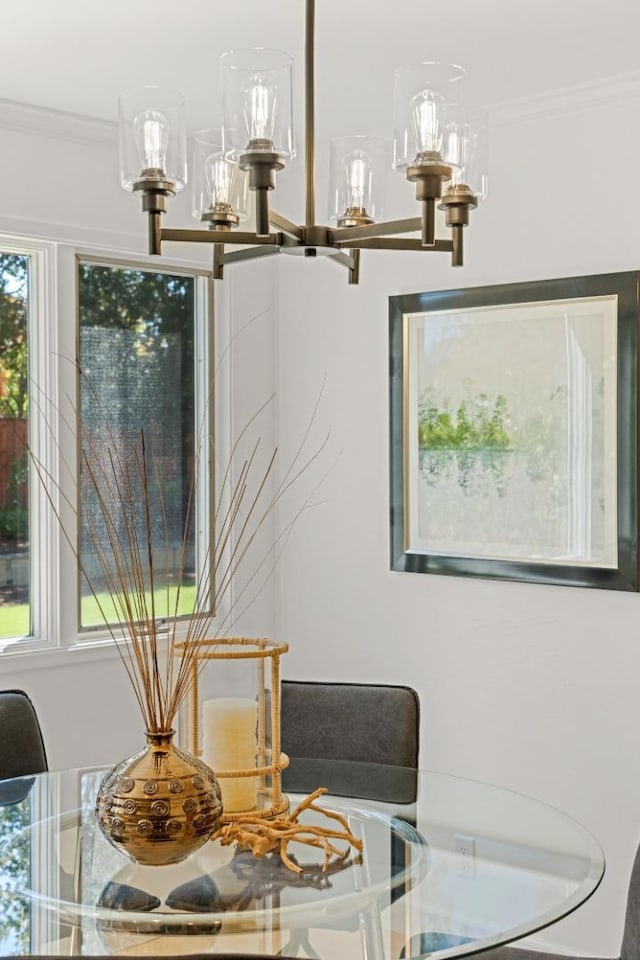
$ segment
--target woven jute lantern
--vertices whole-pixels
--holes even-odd
[[[264,638],[229,637],[198,641],[189,691],[180,719],[180,741],[182,746],[213,769],[220,785],[223,805],[222,822],[233,822],[249,815],[259,818],[272,818],[285,815],[289,808],[289,798],[281,791],[281,772],[289,763],[288,757],[281,752],[280,656],[288,650],[288,645]],[[207,694],[202,693],[202,670],[207,660],[216,662],[206,670]]]

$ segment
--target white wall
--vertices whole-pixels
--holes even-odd
[[[597,835],[608,857],[608,874],[598,894],[576,914],[537,940],[604,956],[618,953],[628,872],[640,831],[640,775],[636,745],[640,716],[636,687],[640,666],[637,594],[395,573],[388,571],[388,296],[396,293],[632,269],[640,263],[638,125],[627,120],[638,113],[640,95],[612,86],[598,102],[578,94],[522,121],[517,111],[497,113],[492,145],[492,197],[468,230],[466,268],[452,272],[445,256],[372,253],[364,254],[361,286],[347,287],[345,272],[331,264],[281,257],[278,264],[238,265],[219,291],[220,314],[232,330],[257,330],[253,342],[244,341],[225,402],[242,418],[275,377],[278,388],[276,440],[294,444],[304,433],[324,377],[327,381],[310,448],[317,446],[327,428],[332,433],[326,453],[306,474],[299,491],[310,490],[326,468],[328,477],[294,529],[278,568],[276,626],[270,589],[248,616],[246,629],[273,632],[292,646],[282,666],[288,677],[372,680],[414,684],[422,698],[422,763],[428,767],[498,783],[539,797],[574,815]],[[40,136],[35,129],[3,131],[3,180],[0,186],[0,232],[19,229],[25,233],[124,246],[140,254],[146,236],[137,202],[116,187],[114,150],[106,144],[106,127],[81,140]],[[1,686],[24,686],[32,695],[43,719],[52,767],[117,760],[140,743],[140,723],[119,661],[89,652],[28,662],[4,655],[0,661]],[[294,219],[303,213],[292,188],[301,178],[292,171],[280,177],[278,209]],[[270,306],[274,275],[276,280],[275,310],[246,327],[260,303]],[[185,198],[177,200],[169,215],[173,224],[188,222]],[[403,200],[389,215],[406,214],[409,204]],[[403,186],[397,181],[393,196],[398,202]]]
[[[529,107],[530,117],[518,120],[515,109],[495,111],[492,135],[492,195],[467,232],[466,267],[452,271],[445,256],[363,252],[360,287],[348,287],[344,273],[331,264],[280,259],[278,297],[280,434],[300,428],[303,414],[325,376],[326,386],[320,421],[331,429],[331,444],[341,455],[322,489],[323,504],[303,519],[279,570],[279,635],[292,647],[282,667],[287,677],[409,683],[417,688],[422,702],[422,764],[433,769],[488,781],[536,796],[572,814],[596,834],[606,853],[609,871],[597,895],[573,916],[535,938],[537,943],[606,956],[619,954],[628,873],[640,834],[640,765],[638,759],[640,648],[640,599],[637,594],[389,572],[388,341],[388,296],[399,293],[635,269],[640,268],[639,126],[627,122],[640,105],[636,91],[630,102],[619,101],[614,83],[595,98],[592,90]]]

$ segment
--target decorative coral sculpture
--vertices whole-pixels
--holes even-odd
[[[288,818],[279,818],[267,822],[256,817],[240,815],[236,821],[224,825],[213,834],[212,839],[217,840],[224,846],[236,843],[250,849],[255,857],[261,858],[270,853],[277,852],[285,866],[297,873],[303,873],[303,868],[290,857],[287,850],[289,843],[295,842],[324,850],[322,871],[327,872],[333,859],[346,860],[351,846],[361,854],[364,843],[352,833],[345,818],[336,812],[324,808],[314,803],[328,788],[320,787],[308,796],[296,807]],[[327,828],[299,823],[299,817],[306,810],[316,811],[340,824],[343,829]],[[346,844],[344,848],[337,846],[334,841],[341,841]]]

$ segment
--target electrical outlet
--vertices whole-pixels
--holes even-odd
[[[461,877],[472,878],[475,876],[475,838],[468,835],[454,835],[454,852],[457,858],[457,875]]]

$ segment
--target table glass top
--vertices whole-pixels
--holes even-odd
[[[439,774],[373,765],[297,761],[296,776],[308,779],[308,790],[335,782],[359,798],[324,796],[320,804],[343,815],[365,846],[361,858],[356,852],[322,872],[322,852],[298,845],[290,848],[304,872],[295,875],[273,854],[259,860],[243,850],[210,842],[182,863],[161,867],[137,866],[109,844],[98,829],[93,812],[95,797],[103,771],[73,770],[0,783],[0,893],[5,915],[0,921],[0,955],[147,955],[234,952],[290,955],[364,957],[407,960],[437,951],[441,957],[460,955],[512,940],[545,926],[579,906],[596,889],[604,869],[602,853],[593,836],[570,817],[539,801],[485,784]],[[312,823],[316,814],[304,813],[303,822]]]

